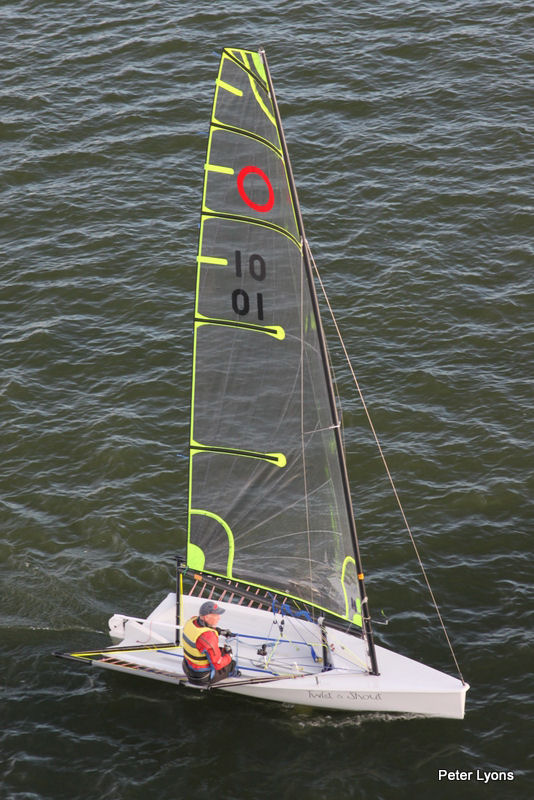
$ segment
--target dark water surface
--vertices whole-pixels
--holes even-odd
[[[373,798],[532,798],[532,697],[533,631],[531,550],[532,502],[533,147],[534,11],[526,0],[309,2],[302,0],[183,2],[27,2],[20,0],[0,7],[2,231],[0,357],[2,628],[2,670],[6,685],[2,724],[3,798],[29,799],[217,797],[226,800]],[[207,129],[219,54],[224,46],[266,47],[286,130],[308,234],[465,675],[471,685],[464,722],[329,714],[222,696],[200,697],[160,684],[82,670],[49,656],[55,650],[105,646],[110,613],[147,614],[172,586],[172,555],[184,545],[191,326],[197,231]],[[376,631],[379,642],[445,670],[454,671],[345,368],[339,372],[349,462],[371,607],[391,620]],[[478,781],[476,770],[512,772],[514,780]],[[474,772],[470,780],[440,781],[438,770]]]

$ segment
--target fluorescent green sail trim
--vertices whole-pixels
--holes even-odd
[[[280,160],[283,161],[283,153],[282,149],[270,141],[266,138],[243,127],[235,126],[230,126],[221,122],[213,115],[211,122],[208,143],[206,163],[210,163],[210,158],[213,135],[214,133],[228,131],[235,134],[252,139],[263,145],[277,155]]]
[[[191,457],[199,453],[205,452],[225,454],[240,457],[253,458],[267,461],[281,468],[285,467],[287,464],[286,456],[282,453],[267,453],[245,450],[234,448],[203,445],[191,439],[190,450]]]
[[[345,617],[349,620],[349,602],[344,582],[346,569],[349,563],[352,563],[355,567],[356,565],[355,559],[351,556],[347,556],[344,561],[343,564],[341,576],[341,584],[343,593],[345,600]],[[362,620],[361,613],[354,613],[352,617],[351,622],[361,627],[362,625]],[[361,612],[361,604],[359,598],[356,601],[358,612]]]
[[[283,157],[275,118],[265,103],[259,91],[258,86],[268,93],[266,77],[262,78],[266,73],[260,60],[258,64],[259,74],[254,72],[246,59],[245,51],[225,51],[221,60],[218,77],[215,82],[215,96],[212,110],[211,125],[252,136],[274,150],[282,159]],[[228,120],[222,121],[217,118],[217,110],[219,102],[219,91],[226,91],[238,97],[244,97],[243,90],[231,85],[220,77],[223,73],[224,64],[225,60],[239,66],[246,75],[250,83],[253,95],[262,111],[276,130],[278,145],[258,133],[240,126],[236,118],[236,125],[230,125]],[[249,52],[253,59],[259,58],[257,53]],[[235,54],[240,53],[239,59]]]
[[[243,55],[244,51],[240,49],[236,48],[225,48],[225,51],[232,56],[234,60],[238,62],[243,63]],[[224,55],[225,54],[223,50],[223,57]]]
[[[256,86],[255,80],[250,75],[249,77],[250,83],[255,97],[259,105],[271,123],[276,127],[276,121],[274,116],[266,106]],[[261,73],[258,68],[258,73],[265,75],[264,69],[259,55],[255,53],[251,53],[255,64],[258,67],[257,61],[259,61],[261,66]],[[251,69],[250,65],[248,61],[246,52],[243,52],[243,59],[246,66]]]
[[[227,571],[225,577],[232,578],[232,572],[235,548],[234,541],[234,537],[232,531],[229,526],[221,517],[214,513],[205,510],[195,509],[190,509],[190,515],[197,515],[206,516],[214,520],[220,524],[226,532],[228,539],[228,548]],[[202,569],[204,565],[199,566],[197,561],[199,553],[204,555],[202,549],[189,542],[187,555],[188,565],[193,569]],[[191,562],[190,559],[189,548],[196,548],[193,551],[194,555]]]
[[[267,334],[278,340],[284,340],[286,335],[283,327],[279,326],[273,326],[269,327],[243,322],[235,322],[228,320],[219,319],[206,317],[197,312],[195,322],[195,329],[205,324],[211,324],[232,327]]]
[[[234,169],[230,167],[224,166],[207,163],[203,166],[205,170],[219,173],[234,175]]]
[[[251,56],[255,66],[256,70],[262,79],[267,83],[267,77],[265,71],[264,65],[261,57],[259,53],[251,50]]]
[[[267,228],[276,232],[284,236],[288,239],[296,246],[300,253],[302,253],[302,245],[301,241],[297,239],[288,231],[276,224],[258,220],[254,218],[241,215],[224,214],[220,212],[206,211],[203,207],[203,212],[201,218],[201,230],[199,242],[199,254],[202,250],[203,232],[203,227],[205,220],[219,218],[240,221],[248,225],[256,225],[259,229],[263,228]],[[198,286],[197,288],[197,301],[198,299]]]
[[[229,58],[241,67],[245,67],[253,76],[259,82],[263,84],[266,91],[268,90],[268,84],[266,72],[260,54],[255,51],[246,50],[234,48],[224,48],[223,54],[223,58]],[[248,60],[249,55],[252,59],[256,71],[252,69]]]
[[[190,568],[196,570],[203,570],[205,563],[205,555],[204,551],[200,547],[196,545],[191,542],[188,542],[187,551],[187,563]]]
[[[197,262],[200,263],[216,265],[227,266],[228,264],[228,260],[223,258],[218,258],[199,255],[197,258]]]
[[[237,96],[243,96],[243,92],[242,90],[227,83],[218,78],[216,80],[216,85],[221,88]]]
[[[211,122],[211,128],[215,130],[228,131],[250,137],[264,145],[277,154],[282,160],[283,156],[283,152],[281,148],[259,134],[242,127],[232,126],[219,121],[214,115]]]
[[[203,199],[202,214],[202,220],[209,218],[214,218],[232,220],[249,224],[255,224],[267,228],[280,234],[287,238],[300,249],[300,241],[292,234],[279,225],[269,222],[260,220],[240,214],[234,214],[214,211],[206,206]]]

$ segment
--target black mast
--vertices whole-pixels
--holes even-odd
[[[303,258],[315,316],[333,423],[342,478],[344,495],[356,565],[362,610],[363,631],[367,642],[372,674],[379,675],[367,597],[366,592],[350,491],[350,487],[334,393],[328,359],[327,349],[313,276],[302,216],[281,120],[271,77],[264,49],[260,49],[259,53],[262,59],[266,74],[286,166],[292,199],[297,218],[297,223],[302,242]]]

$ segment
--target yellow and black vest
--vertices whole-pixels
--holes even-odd
[[[200,627],[194,624],[195,618],[191,618],[185,623],[182,635],[183,647],[184,655],[188,661],[197,669],[210,669],[211,666],[206,654],[200,651],[196,647],[196,641],[202,634],[208,631],[214,632],[213,628],[206,626]]]

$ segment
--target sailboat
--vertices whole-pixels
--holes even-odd
[[[192,691],[222,691],[266,700],[354,712],[401,713],[462,719],[468,687],[466,682],[375,644],[355,525],[340,422],[314,280],[313,263],[306,237],[284,134],[265,53],[227,47],[222,53],[215,91],[206,158],[198,250],[194,321],[186,556],[177,558],[176,586],[146,619],[115,613],[108,622],[114,644],[102,650],[56,654],[79,663],[180,685]],[[207,599],[215,601],[225,612],[221,642],[231,646],[240,674],[200,688],[190,683],[183,669],[183,627]]]

